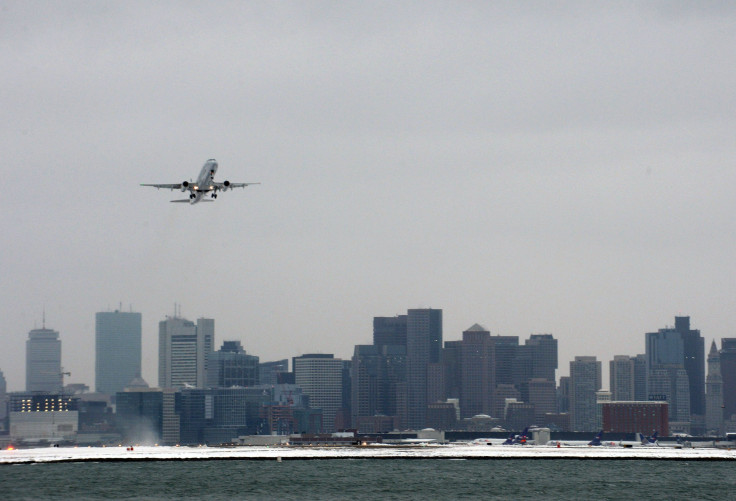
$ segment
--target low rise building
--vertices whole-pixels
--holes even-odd
[[[648,402],[644,401],[613,401],[600,403],[602,418],[602,427],[605,432],[616,433],[650,433],[657,430],[661,436],[666,436],[670,434],[669,421],[669,407],[667,402],[659,401]]]
[[[75,440],[78,432],[79,424],[78,399],[67,395],[59,394],[44,394],[24,392],[10,394],[9,405],[9,428],[11,440],[18,442],[35,443],[48,443],[71,442]]]

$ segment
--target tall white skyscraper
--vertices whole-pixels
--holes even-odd
[[[164,388],[179,388],[187,386],[202,388],[206,387],[208,359],[214,348],[214,319],[198,318],[197,323],[178,317],[168,317],[159,323],[159,387]]]
[[[117,310],[113,312],[97,312],[95,318],[95,338],[96,344],[95,387],[97,392],[113,395],[122,391],[135,377],[140,375],[141,367],[141,314],[134,312],[122,312]]]
[[[63,382],[61,363],[61,343],[58,332],[51,329],[46,329],[44,324],[43,328],[30,330],[26,346],[26,391],[33,391],[57,393],[62,392]]]

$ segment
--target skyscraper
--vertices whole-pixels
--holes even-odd
[[[117,406],[116,422],[125,440],[129,442],[158,442],[168,445],[179,443],[180,433],[180,392],[172,389],[133,388],[129,388],[122,392],[117,392],[116,397]]]
[[[380,415],[386,415],[383,404],[385,396],[382,391],[385,387],[382,381],[382,372],[383,360],[379,346],[371,345],[355,345],[352,361],[352,403],[351,408],[353,413],[352,418],[353,423],[358,423],[359,418]]]
[[[296,384],[301,387],[304,393],[309,396],[309,408],[321,409],[323,416],[323,432],[335,432],[335,418],[337,411],[343,407],[343,360],[334,358],[333,354],[306,354],[292,359],[292,363]]]
[[[407,323],[407,405],[408,413],[406,426],[413,429],[421,429],[425,426],[428,397],[428,364],[437,364],[441,361],[440,356],[442,344],[442,310],[434,309],[409,309]]]
[[[683,342],[683,365],[688,377],[689,384],[690,404],[690,413],[693,415],[705,416],[705,362],[704,339],[701,335],[699,330],[694,330],[690,328],[690,317],[675,317],[675,330],[681,335]]]
[[[543,378],[532,378],[528,383],[528,395],[529,393],[528,403],[534,405],[535,420],[537,425],[548,425],[545,421],[545,414],[555,413],[557,405],[556,398],[556,381]]]
[[[631,401],[635,400],[635,363],[632,357],[625,355],[615,355],[613,360],[609,362],[610,389],[613,401]]]
[[[531,351],[532,357],[532,378],[536,378],[545,379],[549,381],[556,381],[556,370],[558,366],[558,345],[557,341],[552,334],[532,334],[529,339],[525,341],[525,347]]]
[[[278,384],[278,375],[284,373],[288,373],[288,358],[276,361],[259,363],[259,384],[274,385]]]
[[[352,393],[352,380],[351,376],[352,370],[352,360],[342,360],[342,387],[341,406],[336,415],[335,425],[336,429],[348,429],[352,428],[352,422],[351,415],[352,403],[351,399]]]
[[[684,359],[684,352],[682,338],[679,332],[673,329],[665,328],[655,332],[645,334],[647,363],[650,370],[659,365],[683,365]]]
[[[529,402],[528,384],[531,379],[544,379],[555,382],[556,378],[557,358],[557,340],[550,334],[532,334],[525,344],[517,347],[512,367],[513,382],[519,390],[523,401]]]
[[[98,312],[95,316],[95,348],[96,352],[95,369],[95,383],[96,391],[110,395],[120,392],[141,372],[141,314],[134,312],[122,312],[117,310],[113,312]]]
[[[557,413],[569,413],[571,408],[570,404],[571,382],[569,376],[562,376],[559,381],[559,385],[557,388]]]
[[[660,364],[649,370],[649,400],[667,401],[669,405],[669,418],[671,423],[670,427],[677,431],[688,430],[691,418],[689,384],[687,373],[681,364]]]
[[[647,388],[648,374],[647,361],[646,354],[638,354],[633,358],[634,366],[634,401],[644,401],[648,400]]]
[[[388,416],[398,416],[400,422],[407,419],[406,398],[406,373],[407,369],[406,354],[406,346],[396,345],[386,345],[381,348],[382,360],[381,377],[380,381],[383,388],[381,392],[384,396],[383,413]]]
[[[475,324],[463,332],[461,352],[462,359],[461,364],[462,369],[461,384],[460,407],[462,418],[469,418],[479,414],[491,415],[493,411],[493,399],[495,387],[495,374],[493,348],[490,332],[478,324]]]
[[[721,434],[724,420],[723,411],[724,402],[723,397],[723,381],[720,368],[720,355],[716,347],[715,339],[713,341],[707,358],[708,372],[706,380],[706,411],[705,418],[706,432],[711,433]]]
[[[445,341],[442,356],[442,362],[445,372],[445,383],[447,398],[452,398],[459,399],[461,391],[462,371],[462,341]]]
[[[377,346],[390,345],[406,345],[407,327],[407,315],[399,315],[394,317],[374,317],[373,322],[373,345]]]
[[[178,388],[189,386],[200,388],[204,388],[206,384],[208,361],[214,346],[214,319],[199,318],[196,324],[188,320],[178,317],[169,317],[159,323],[159,388]]]
[[[3,373],[0,369],[0,420],[4,420],[7,415],[7,386],[5,378]]]
[[[51,329],[46,329],[44,324],[43,328],[31,330],[26,345],[26,392],[40,392],[61,393],[63,385],[63,379],[61,363],[61,343],[58,332]]]
[[[514,363],[517,357],[517,353],[519,349],[519,340],[518,336],[503,336],[497,335],[491,337],[491,341],[494,346],[494,356],[495,378],[496,384],[514,384]]]
[[[669,418],[671,422],[670,428],[678,430],[686,423],[690,422],[691,412],[689,375],[685,369],[685,344],[682,333],[672,328],[664,328],[654,332],[646,334],[646,353],[648,368],[648,400],[668,401],[669,405]]]
[[[736,412],[736,338],[721,338],[720,363],[720,367],[723,384],[723,391],[724,419],[729,420]]]
[[[259,357],[247,354],[239,341],[224,341],[220,350],[210,353],[207,372],[207,386],[212,388],[250,387],[259,384]]]
[[[570,392],[569,397],[573,431],[595,431],[597,426],[597,404],[596,393],[601,387],[601,363],[593,356],[576,356],[574,360],[570,362]]]

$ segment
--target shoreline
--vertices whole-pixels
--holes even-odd
[[[274,461],[307,460],[415,459],[476,460],[646,460],[697,461],[736,461],[736,450],[720,449],[681,449],[653,447],[627,449],[619,448],[520,446],[439,445],[414,447],[370,446],[338,447],[270,447],[254,446],[232,447],[190,447],[148,446],[136,447],[132,451],[122,447],[21,449],[0,451],[0,465],[88,462],[198,461],[229,460]]]

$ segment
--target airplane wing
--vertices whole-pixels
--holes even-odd
[[[254,185],[261,184],[260,182],[242,183],[218,182],[216,182],[211,184],[217,188],[215,189],[222,190],[234,188],[243,188],[250,185]]]
[[[156,187],[157,189],[161,189],[162,188],[174,190],[175,189],[181,189],[182,185],[181,183],[176,183],[174,184],[141,184],[141,186],[145,186]]]

